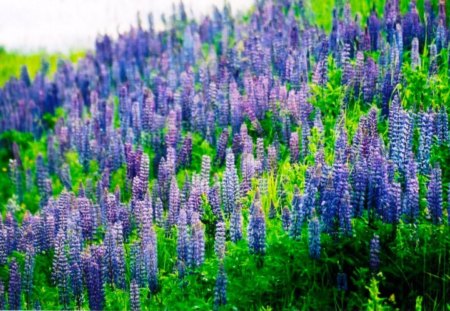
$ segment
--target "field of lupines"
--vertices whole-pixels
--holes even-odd
[[[25,67],[0,88],[0,197],[2,217],[0,228],[0,309],[183,310],[333,310],[450,310],[450,198],[449,80],[448,25],[445,2],[386,0],[367,12],[367,17],[352,10],[349,3],[337,0],[328,26],[319,23],[307,8],[312,3],[293,0],[261,0],[245,16],[233,17],[227,5],[199,21],[190,20],[181,4],[166,21],[166,31],[155,32],[152,16],[115,40],[100,35],[94,49],[76,63],[61,59],[50,76],[48,62],[44,62],[34,78]]]

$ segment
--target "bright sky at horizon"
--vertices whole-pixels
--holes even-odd
[[[107,33],[114,36],[119,32],[128,30],[130,25],[137,25],[138,11],[146,28],[147,13],[153,12],[156,29],[162,29],[163,25],[160,17],[164,13],[167,17],[171,14],[173,4],[178,5],[179,1],[165,0],[34,0],[0,0],[0,45],[9,50],[28,52],[34,52],[42,50],[49,52],[68,52],[74,50],[93,49],[96,36],[100,33]],[[224,0],[183,0],[188,15],[198,18],[211,13],[214,6],[223,7]],[[226,0],[231,6],[233,13],[243,12],[251,7],[253,0]]]

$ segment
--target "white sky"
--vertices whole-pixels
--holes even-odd
[[[99,33],[117,34],[117,28],[120,31],[127,30],[131,24],[135,25],[137,13],[139,10],[144,27],[147,27],[147,13],[153,12],[155,27],[161,30],[162,24],[160,17],[163,12],[168,17],[172,11],[172,2],[178,5],[179,1],[167,0],[0,0],[0,46],[4,46],[8,50],[16,50],[24,52],[30,52],[42,50],[49,52],[67,52],[72,50],[93,49],[96,36]],[[211,13],[213,5],[223,7],[223,0],[183,0],[188,16],[200,17]],[[253,4],[253,0],[228,0],[234,13],[246,11]]]

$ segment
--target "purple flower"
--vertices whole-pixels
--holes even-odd
[[[234,211],[239,196],[238,191],[239,187],[239,183],[234,161],[235,161],[234,156],[230,148],[229,150],[228,148],[226,158],[226,167],[224,175],[223,186],[223,196],[224,212],[228,215]]]
[[[81,308],[83,301],[83,292],[84,292],[82,275],[81,266],[80,268],[81,261],[79,262],[73,261],[70,266],[70,277],[72,294],[73,294],[76,304],[78,308]]]
[[[230,219],[230,233],[231,241],[235,243],[242,239],[243,234],[242,233],[242,220],[241,207],[240,203],[238,203],[233,210]]]
[[[372,51],[377,51],[378,49],[379,43],[379,38],[380,34],[379,33],[381,29],[381,24],[379,19],[375,8],[373,8],[367,22],[370,38],[370,44]]]
[[[12,310],[20,310],[21,308],[21,296],[22,288],[21,277],[18,264],[15,258],[13,258],[10,264],[9,289],[9,301],[8,299],[9,305],[9,309]]]
[[[430,176],[430,180],[428,184],[428,188],[427,197],[428,207],[433,223],[437,224],[441,222],[442,218],[443,200],[442,177],[442,173],[440,167],[436,167],[432,169]]]
[[[81,225],[82,229],[83,239],[87,240],[91,240],[93,236],[94,230],[94,226],[95,216],[90,202],[87,198],[81,197],[82,198],[77,198],[77,203],[80,215],[81,221]]]
[[[370,260],[369,262],[370,268],[373,272],[377,272],[379,268],[380,264],[379,253],[380,255],[380,244],[379,237],[378,235],[374,235],[370,242]]]
[[[309,223],[308,228],[308,233],[309,237],[308,241],[309,249],[309,254],[312,259],[319,259],[320,257],[321,246],[320,235],[320,226],[319,221],[317,218],[313,218]]]
[[[282,209],[282,226],[284,231],[288,232],[291,224],[290,217],[290,212],[287,206]]]
[[[259,254],[265,254],[266,248],[266,225],[264,213],[261,207],[261,203],[259,198],[255,198],[252,207],[250,211],[250,217],[247,230],[248,234],[249,244],[250,253]],[[259,196],[259,194],[256,195]]]
[[[89,304],[89,308],[93,310],[103,310],[105,303],[105,295],[103,285],[102,267],[101,262],[102,258],[102,250],[98,248],[89,247],[83,255],[83,266],[84,276],[86,284],[88,295]]]
[[[56,237],[55,242],[55,253],[53,261],[52,271],[53,279],[58,289],[60,303],[66,308],[70,307],[69,306],[69,278],[70,274],[69,265],[65,249],[66,245],[66,240],[64,231],[60,229]]]
[[[441,145],[445,145],[449,143],[450,141],[449,137],[448,116],[445,106],[442,106],[440,110],[437,114],[435,119],[438,142]]]
[[[190,244],[187,225],[187,218],[185,209],[181,209],[179,214],[177,228],[177,247],[178,265],[179,273],[180,277],[183,277],[185,272],[184,272],[186,267],[188,263],[189,255],[189,242]]]
[[[208,195],[208,201],[212,209],[212,211],[219,221],[223,220],[223,216],[221,206],[220,187],[220,183],[217,179],[214,184],[210,189]]]
[[[140,293],[138,284],[136,280],[134,278],[131,282],[130,289],[130,302],[131,310],[134,311],[139,311],[141,310],[140,301]]]
[[[223,221],[219,221],[216,225],[215,241],[214,248],[216,254],[219,259],[223,259],[223,258],[225,254],[226,231],[225,223]]]
[[[304,220],[303,201],[303,197],[299,192],[298,188],[296,188],[294,194],[294,196],[292,202],[292,211],[290,217],[290,221],[289,234],[291,238],[296,239],[300,239],[301,234],[302,230],[302,225]]]
[[[169,196],[168,212],[168,216],[167,221],[169,227],[175,225],[177,221],[178,213],[179,215],[180,203],[180,194],[176,178],[173,176],[171,180]]]
[[[32,305],[31,304],[31,300],[33,292],[33,281],[35,262],[35,252],[34,248],[30,246],[30,247],[27,248],[25,256],[25,263],[23,277],[22,281],[23,285],[23,290],[26,300],[28,306]]]
[[[419,172],[423,174],[428,174],[430,170],[430,157],[431,149],[433,134],[433,115],[430,113],[422,112],[419,116],[419,146],[417,155],[418,159],[419,168]]]
[[[400,183],[394,182],[389,184],[388,183],[387,193],[387,197],[384,203],[385,204],[384,209],[384,214],[383,216],[385,221],[389,223],[398,223],[401,210],[401,203],[402,191]]]
[[[203,225],[199,219],[199,216],[197,212],[194,212],[192,216],[192,221],[190,241],[191,245],[190,246],[190,251],[189,256],[190,254],[189,262],[192,267],[195,268],[199,267],[204,261],[205,257],[205,241],[204,230]]]
[[[229,133],[227,129],[224,129],[221,134],[218,143],[217,148],[217,152],[216,156],[215,161],[219,166],[223,164],[225,157],[228,153],[227,146],[229,137]]]
[[[226,304],[227,302],[226,291],[227,293],[227,278],[223,262],[219,262],[219,268],[215,286],[214,293],[214,304],[215,308],[219,308],[218,307]]]
[[[405,179],[405,185],[406,183],[405,190],[403,200],[403,211],[406,217],[407,222],[414,223],[419,215],[419,183],[418,181],[416,164],[414,160],[413,155],[411,154],[406,173]]]
[[[189,167],[191,163],[192,153],[192,134],[188,133],[185,137],[177,158],[177,168],[185,167]]]
[[[0,280],[0,309],[5,311],[6,307],[5,290],[3,281]]]
[[[289,145],[291,157],[291,163],[297,163],[299,160],[299,140],[298,133],[296,132],[292,132],[290,138]]]

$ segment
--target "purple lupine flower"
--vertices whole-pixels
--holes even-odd
[[[114,285],[121,289],[125,289],[126,285],[125,284],[125,254],[123,236],[123,230],[121,222],[116,222],[113,227],[114,243],[114,256],[113,260],[114,272]]]
[[[233,212],[236,207],[236,203],[238,199],[239,193],[238,195],[239,183],[237,173],[235,166],[235,162],[234,155],[229,147],[227,150],[226,161],[226,167],[224,175],[223,186],[223,198],[224,210],[227,215]]]
[[[148,190],[149,167],[150,165],[149,160],[149,156],[145,153],[143,153],[141,159],[139,169],[139,177],[140,185],[139,194],[139,198],[142,199],[145,194]]]
[[[411,154],[406,173],[405,180],[406,178],[405,184],[406,184],[405,188],[404,197],[403,211],[406,217],[407,222],[414,223],[419,215],[419,183],[418,181],[416,164],[414,160],[413,155]]]
[[[420,130],[419,138],[419,142],[418,155],[417,153],[419,168],[419,172],[423,174],[428,174],[430,170],[430,156],[433,134],[433,115],[430,113],[421,112],[419,116],[419,132]]]
[[[177,168],[184,167],[189,167],[191,163],[192,153],[192,134],[188,133],[185,137],[177,158]]]
[[[163,204],[160,198],[158,197],[157,196],[156,201],[153,205],[154,206],[153,211],[153,218],[157,225],[162,226],[163,224],[163,215],[164,211],[163,208]]]
[[[107,220],[109,224],[113,224],[117,221],[118,217],[118,209],[116,197],[112,193],[108,193],[106,199],[106,214]],[[137,180],[137,178],[134,179]]]
[[[250,254],[251,253],[264,255],[266,250],[266,225],[264,213],[261,207],[261,203],[259,197],[254,199],[255,200],[250,211],[250,217],[247,230],[248,234]],[[259,196],[258,192],[256,196]]]
[[[17,249],[18,237],[18,232],[19,230],[17,222],[10,211],[6,214],[5,220],[4,227],[6,231],[6,250],[8,255],[13,251]]]
[[[229,136],[229,133],[227,129],[224,129],[221,134],[217,145],[217,152],[215,160],[215,164],[216,163],[220,166],[222,165],[224,161],[226,156],[229,153],[227,148]]]
[[[172,226],[176,224],[178,215],[179,214],[180,204],[180,194],[177,181],[174,175],[171,180],[169,197],[168,212],[168,216],[167,221],[169,226]]]
[[[7,263],[8,252],[7,245],[7,237],[8,237],[6,229],[3,224],[1,220],[0,221],[0,265],[3,265]]]
[[[353,66],[350,59],[350,45],[348,44],[344,44],[340,57],[340,60],[343,72],[342,75],[342,82],[345,86],[346,85],[350,84],[353,80],[354,76],[354,71]]]
[[[277,169],[278,161],[278,156],[276,147],[272,145],[271,144],[268,148],[268,167],[271,172],[276,173]]]
[[[370,256],[369,264],[370,268],[373,272],[377,272],[379,270],[380,262],[379,256],[380,252],[380,244],[379,237],[378,235],[374,235],[370,242]]]
[[[105,295],[103,285],[102,267],[101,262],[101,258],[98,258],[98,254],[92,252],[101,250],[90,247],[87,251],[83,253],[83,264],[84,276],[86,284],[88,294],[89,308],[93,310],[103,310],[105,303]]]
[[[200,266],[204,262],[205,256],[205,241],[204,230],[203,225],[200,220],[197,212],[193,212],[192,219],[191,234],[190,241],[191,245],[189,262],[191,266],[195,268]]]
[[[225,223],[223,221],[219,221],[216,225],[215,240],[214,248],[216,255],[219,259],[223,259],[223,258],[225,254],[226,231]]]
[[[442,177],[442,172],[439,166],[432,169],[430,176],[430,180],[428,184],[428,190],[427,195],[428,207],[433,223],[437,224],[441,222],[442,218],[443,200]]]
[[[341,232],[345,235],[351,235],[352,231],[351,217],[352,213],[351,203],[350,196],[348,191],[346,191],[340,199],[338,212],[339,222]]]
[[[158,269],[157,250],[156,239],[155,236],[153,240],[142,244],[143,264],[145,268],[146,274],[146,283],[151,292],[154,293],[158,290]]]
[[[59,174],[59,175],[61,182],[65,188],[70,191],[72,190],[72,179],[70,173],[70,169],[69,167],[65,162],[61,167]],[[81,190],[80,188],[79,192]]]
[[[381,29],[381,23],[379,19],[378,18],[377,12],[375,8],[373,8],[369,17],[367,21],[368,28],[370,37],[370,43],[371,49],[372,51],[376,51],[378,50],[379,42],[379,38],[380,34],[379,33]]]
[[[241,207],[240,203],[237,203],[231,214],[230,221],[230,235],[231,241],[235,243],[242,239],[243,234],[242,233],[242,220]]]
[[[450,141],[449,135],[450,136],[448,124],[448,115],[445,106],[442,106],[439,112],[437,113],[436,118],[436,127],[438,142],[440,145],[444,145],[448,144]]]
[[[73,261],[70,265],[70,278],[72,294],[73,294],[76,304],[78,308],[82,308],[81,307],[83,303],[83,294],[84,290],[83,285],[82,273],[80,265],[81,261],[79,262]]]
[[[291,225],[290,216],[290,211],[287,206],[282,209],[282,226],[284,231],[288,232]]]
[[[170,186],[170,182],[173,175],[174,174],[171,174],[169,161],[164,158],[162,158],[159,164],[158,169],[158,185],[159,195],[163,203],[167,203],[169,199]]]
[[[438,26],[436,30],[436,42],[437,52],[440,53],[442,49],[447,47],[447,30],[445,26],[446,25],[444,22],[440,21],[438,22]]]
[[[25,256],[25,261],[23,277],[22,282],[22,286],[27,306],[31,306],[31,300],[33,292],[33,279],[35,264],[35,252],[34,248],[31,246],[27,248]]]
[[[208,195],[208,201],[211,207],[212,211],[219,221],[223,220],[223,216],[221,206],[220,187],[220,183],[217,179],[217,177],[214,179],[216,179],[214,184],[210,189]]]
[[[200,176],[201,180],[201,192],[205,194],[208,194],[209,190],[210,174],[211,168],[211,159],[208,155],[203,155],[202,157],[201,170]]]
[[[69,277],[70,273],[68,261],[65,248],[66,248],[66,240],[65,233],[61,228],[56,236],[55,243],[55,253],[53,261],[52,272],[53,279],[56,285],[57,285],[60,303],[65,307],[63,308],[68,308],[69,304]]]
[[[139,311],[141,310],[140,299],[140,293],[138,283],[134,278],[131,282],[130,287],[130,307],[132,311]]]
[[[254,158],[253,154],[248,154],[246,153],[242,155],[241,166],[242,181],[240,185],[241,195],[244,198],[251,189],[251,181],[254,176],[256,173],[257,168],[256,167],[256,162]]]
[[[105,237],[104,238],[103,245],[105,248],[104,262],[105,280],[108,284],[114,284],[114,277],[115,273],[114,269],[115,253],[115,241],[114,232],[112,224],[106,229]]]
[[[239,155],[242,151],[242,142],[241,137],[239,133],[235,133],[233,137],[232,146],[232,150],[234,154]]]
[[[187,218],[185,209],[181,209],[179,213],[177,228],[177,246],[178,266],[178,270],[180,278],[184,277],[186,267],[188,263],[189,255],[189,237],[187,229]]]
[[[380,216],[383,209],[383,201],[387,194],[387,172],[386,163],[384,158],[379,150],[372,149],[368,167],[369,167],[368,205],[369,209],[374,209]]]
[[[362,215],[367,199],[368,177],[367,168],[367,164],[365,159],[361,154],[357,159],[352,171],[351,175],[352,183],[352,204],[355,217],[359,217]]]
[[[403,35],[406,47],[409,47],[413,38],[415,37],[422,38],[423,36],[423,27],[421,24],[418,12],[415,1],[411,1],[410,3],[408,12],[403,16]]]
[[[384,219],[389,223],[398,223],[401,210],[401,203],[402,191],[400,183],[393,182],[388,185],[388,197],[385,203],[386,204],[384,214]]]
[[[349,174],[347,165],[335,162],[333,169],[333,184],[335,188],[336,210],[339,223],[339,227],[342,233],[346,235],[351,234],[351,223],[350,219],[352,214],[352,209],[349,191],[349,187],[348,178]]]
[[[362,83],[362,88],[364,99],[367,102],[372,102],[377,92],[378,85],[377,84],[379,76],[379,72],[378,67],[376,63],[373,59],[369,57],[366,62],[364,70],[364,78]]]
[[[214,304],[215,308],[217,308],[226,304],[227,303],[227,299],[226,295],[227,291],[227,278],[222,260],[219,264],[219,268],[215,286],[214,293]]]
[[[302,229],[302,225],[304,220],[303,209],[303,197],[299,192],[298,188],[295,188],[294,195],[292,202],[292,211],[290,215],[290,221],[289,234],[291,238],[296,239],[300,239]]]
[[[308,227],[308,233],[309,237],[308,241],[309,247],[309,254],[312,259],[319,259],[320,257],[321,246],[320,237],[320,226],[318,218],[314,218],[310,220]]]
[[[13,258],[10,264],[9,287],[9,293],[8,297],[9,307],[10,310],[21,310],[21,298],[22,286],[21,277],[18,264],[15,258]]]
[[[3,281],[0,280],[0,309],[2,310],[6,310],[6,304],[5,293],[5,289]]]
[[[144,263],[142,251],[141,243],[137,242],[135,242],[131,244],[130,249],[130,278],[136,280],[140,286],[145,286],[147,275]]]
[[[409,153],[409,147],[412,133],[411,129],[412,125],[412,120],[411,116],[404,111],[401,106],[399,99],[397,95],[395,95],[390,108],[389,113],[389,129],[390,151],[390,158],[396,165],[399,170],[403,172],[405,168],[406,158]]]
[[[87,198],[81,197],[82,198],[77,198],[77,203],[78,209],[80,214],[83,239],[87,240],[91,240],[93,236],[94,230],[94,220],[95,216],[90,202]]]
[[[291,158],[291,163],[297,163],[299,160],[299,140],[298,133],[296,132],[292,132],[290,136],[289,146],[290,150]]]

